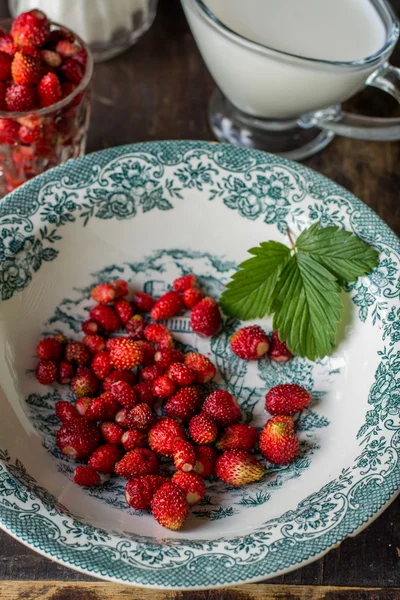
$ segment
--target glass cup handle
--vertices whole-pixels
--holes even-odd
[[[332,110],[322,111],[313,115],[313,124],[322,129],[329,130],[338,135],[364,140],[387,141],[391,141],[400,140],[400,118],[386,118],[372,117],[354,114],[339,110],[339,112],[336,107]],[[367,85],[377,88],[388,93],[400,103],[400,69],[389,64],[385,63],[380,69],[371,75],[367,81]]]

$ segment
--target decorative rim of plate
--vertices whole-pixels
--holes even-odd
[[[344,470],[340,476],[300,502],[296,510],[269,521],[249,535],[206,542],[186,540],[160,540],[161,544],[150,544],[143,538],[130,539],[119,534],[109,533],[81,522],[72,515],[30,477],[16,457],[10,457],[6,451],[0,451],[0,482],[8,482],[7,494],[0,495],[0,527],[17,539],[41,554],[84,573],[120,583],[167,589],[206,589],[257,581],[293,570],[318,559],[350,535],[354,535],[375,519],[398,494],[400,483],[400,424],[395,423],[399,401],[389,413],[382,412],[370,390],[369,403],[375,405],[374,411],[368,411],[363,429],[359,462]],[[372,210],[350,193],[325,177],[299,164],[257,151],[229,145],[194,141],[165,141],[134,144],[100,151],[72,161],[48,171],[28,182],[0,202],[0,225],[12,217],[21,230],[34,235],[35,231],[31,219],[46,203],[46,195],[39,192],[50,183],[80,189],[99,177],[110,163],[128,156],[147,155],[154,165],[179,164],[184,157],[194,152],[207,157],[214,169],[223,168],[242,175],[266,165],[287,170],[304,181],[307,192],[324,203],[328,196],[338,198],[345,204],[350,226],[359,236],[396,257],[397,267],[400,260],[400,241],[390,229]],[[385,428],[381,443],[391,459],[383,465],[369,468],[368,453],[376,452],[377,439],[371,439],[374,418]],[[305,533],[299,527],[296,534],[290,533],[310,509],[327,518],[314,531]],[[384,356],[378,367],[374,387],[379,390],[378,377],[393,376],[390,357],[399,345],[397,338],[389,338],[387,363]],[[158,565],[146,565],[137,557],[144,550],[162,555]],[[397,298],[400,292],[395,279],[385,290],[385,298]],[[279,528],[282,538],[269,545],[268,540],[273,528]],[[68,532],[75,527],[80,534],[70,541]],[[0,284],[5,263],[4,259],[0,264]],[[244,218],[254,219],[254,214],[241,213]],[[358,478],[353,481],[352,470],[357,470]],[[128,216],[114,215],[118,218],[132,218]]]

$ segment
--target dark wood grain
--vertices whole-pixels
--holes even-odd
[[[152,28],[138,44],[120,57],[96,66],[94,77],[94,94],[93,113],[88,143],[89,152],[117,145],[147,140],[176,139],[213,139],[206,120],[207,102],[213,88],[213,82],[204,65],[188,28],[178,0],[160,0],[159,12]],[[55,600],[94,600],[132,598],[172,599],[247,600],[252,598],[308,600],[384,600],[400,599],[400,500],[396,500],[369,528],[356,537],[348,539],[322,559],[304,568],[274,580],[274,586],[245,586],[235,590],[210,593],[171,594],[135,592],[116,586],[98,584],[87,587],[77,585],[57,587],[36,586],[31,581],[50,580],[75,582],[95,580],[59,565],[31,551],[4,533],[0,534],[0,598],[6,600],[39,598]],[[399,234],[400,230],[400,143],[368,143],[337,137],[325,151],[305,161],[306,165],[326,175],[349,189],[370,206]],[[400,115],[399,105],[378,90],[366,90],[350,102],[346,108],[376,115]],[[303,586],[345,586],[346,589],[312,588]],[[0,16],[6,15],[6,1],[0,0]],[[400,65],[400,47],[393,56],[394,64]],[[400,15],[400,0],[392,2]],[[6,580],[21,580],[19,585],[10,582]],[[349,590],[349,585],[365,589]]]

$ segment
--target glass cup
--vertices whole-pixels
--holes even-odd
[[[51,106],[44,108],[23,112],[0,111],[0,198],[26,181],[48,169],[71,159],[84,155],[90,116],[90,86],[93,70],[93,61],[89,50],[85,43],[73,33],[78,44],[87,51],[86,69],[82,80],[68,96]],[[4,30],[9,31],[12,23],[12,19],[2,19],[0,25]],[[52,23],[51,29],[59,29],[58,24]],[[61,28],[68,33],[73,34],[64,27]]]
[[[202,0],[181,0],[187,19],[204,60],[218,87],[214,92],[209,103],[209,121],[212,130],[218,140],[267,151],[295,160],[303,159],[325,148],[336,134],[359,139],[383,141],[400,139],[400,118],[376,118],[343,112],[340,105],[366,86],[372,86],[387,92],[400,102],[400,70],[387,63],[398,38],[399,30],[397,17],[386,0],[371,0],[385,26],[386,38],[384,46],[372,56],[356,61],[335,61],[312,59],[276,50],[251,41],[232,31],[213,14]]]

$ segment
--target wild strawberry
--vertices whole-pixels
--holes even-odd
[[[264,457],[273,464],[284,465],[292,462],[298,453],[299,447],[299,441],[294,431],[294,423],[292,417],[288,416],[273,416],[266,424],[260,436],[260,449]]]
[[[221,317],[218,305],[214,299],[209,297],[205,297],[198,303],[194,307],[191,314],[190,322],[192,330],[199,335],[206,337],[210,337],[217,333],[221,326]]]
[[[83,67],[86,67],[87,61],[87,53],[85,49],[86,48],[80,48],[78,52],[74,55],[74,59],[80,63]]]
[[[19,136],[19,131],[20,127],[17,122],[10,119],[0,119],[0,143],[7,143],[12,144],[16,142]]]
[[[55,68],[59,67],[62,61],[61,56],[55,51],[45,49],[40,51],[40,53],[42,60],[45,64],[54,68]]]
[[[225,427],[238,422],[241,417],[241,412],[240,407],[235,397],[225,390],[216,390],[207,397],[203,405],[202,412],[203,414],[215,422],[218,426]]]
[[[72,390],[77,397],[78,398],[84,396],[94,396],[98,388],[99,383],[97,379],[93,373],[89,368],[85,367],[79,367],[76,374],[71,383]]]
[[[13,60],[11,56],[3,51],[0,50],[0,80],[2,81],[6,81],[10,79],[11,73],[11,64]]]
[[[154,298],[150,295],[144,292],[135,292],[132,299],[133,303],[138,310],[142,312],[150,312],[155,304],[156,302]]]
[[[11,67],[11,71],[13,79],[16,84],[29,85],[34,85],[39,83],[41,76],[41,64],[39,60],[22,51],[18,51],[13,57]],[[11,58],[8,55],[4,54],[7,58]]]
[[[75,468],[74,475],[74,482],[79,485],[87,487],[93,487],[99,485],[101,481],[99,474],[94,470],[90,467],[81,465]]]
[[[122,370],[129,370],[140,365],[143,359],[143,351],[137,346],[135,342],[128,338],[116,338],[117,343],[113,345],[110,351],[110,363],[115,369]]]
[[[58,370],[56,362],[47,360],[48,361],[40,361],[37,365],[35,370],[35,374],[37,381],[43,385],[49,385],[53,383],[57,380],[58,374]]]
[[[159,350],[155,353],[154,358],[155,361],[158,366],[166,370],[171,364],[176,363],[184,363],[185,359],[184,355],[180,351],[173,349],[165,349],[163,350]]]
[[[58,341],[53,338],[48,337],[41,340],[37,346],[36,351],[37,355],[40,360],[60,360],[62,355],[63,350],[63,346]]]
[[[65,350],[65,360],[76,364],[80,366],[85,366],[90,364],[92,358],[89,350],[85,344],[76,341],[72,341],[67,343]]]
[[[63,39],[58,42],[55,48],[55,51],[63,58],[70,58],[77,54],[79,50],[79,46],[67,40]]]
[[[257,360],[262,357],[268,352],[269,346],[269,340],[267,335],[262,328],[256,325],[245,327],[240,329],[233,334],[230,339],[232,350],[238,357],[244,360]]]
[[[101,397],[94,398],[89,405],[85,413],[86,418],[92,421],[101,421],[107,419],[107,406],[105,400]]]
[[[83,78],[85,71],[84,67],[77,61],[72,58],[69,58],[64,61],[59,68],[59,70],[63,77],[69,81],[77,85],[80,83]]]
[[[133,408],[138,402],[135,392],[132,386],[124,381],[119,381],[112,384],[110,388],[110,391],[113,397],[123,406],[129,410]]]
[[[183,292],[188,289],[196,287],[197,283],[197,279],[195,275],[193,274],[189,274],[180,277],[174,280],[173,285],[174,290],[178,292]]]
[[[142,365],[146,366],[154,364],[154,358],[155,350],[152,344],[149,342],[145,340],[137,340],[136,343],[137,347],[138,347],[142,350],[143,354],[143,358]]]
[[[171,349],[175,348],[174,347],[174,342],[173,338],[171,334],[167,334],[163,336],[162,336],[160,340],[157,344],[157,346],[158,350]]]
[[[186,422],[190,420],[200,407],[201,401],[201,395],[199,389],[193,386],[187,387],[181,389],[169,399],[164,408],[167,416],[175,419],[181,422]]]
[[[214,469],[215,463],[217,456],[215,449],[210,446],[195,446],[196,460],[196,464],[193,470],[203,478],[210,478],[214,473]]]
[[[104,351],[98,353],[94,356],[91,364],[91,368],[94,373],[98,379],[103,380],[110,374],[113,369],[110,363],[109,352]]]
[[[67,384],[71,383],[75,375],[75,369],[73,365],[67,361],[60,361],[58,369],[58,383],[63,384]]]
[[[97,335],[101,333],[101,329],[98,323],[92,319],[88,319],[81,323],[81,325],[82,331],[87,335]]]
[[[75,407],[70,403],[66,401],[58,401],[55,405],[55,409],[56,415],[61,422],[66,423],[75,419],[79,419],[80,415]]]
[[[147,430],[153,421],[154,415],[151,409],[148,405],[144,403],[140,403],[133,407],[130,411],[128,417],[128,423],[130,428],[143,430]]]
[[[162,485],[155,493],[151,501],[151,509],[154,517],[160,525],[175,531],[181,529],[189,513],[189,507],[184,494],[180,487],[173,483],[167,482]]]
[[[24,46],[19,49],[22,51],[26,54],[34,58],[41,63],[41,54],[39,49],[33,46]]]
[[[312,399],[310,392],[296,384],[280,384],[270,389],[265,398],[265,406],[268,412],[272,415],[293,415],[307,407],[310,403]]]
[[[29,128],[23,125],[19,128],[19,138],[22,143],[27,144],[32,144],[40,138],[42,134],[42,127],[38,124],[33,128]]]
[[[93,355],[106,350],[106,343],[105,339],[101,336],[97,334],[87,335],[83,338],[82,342],[89,350]],[[95,323],[92,320],[91,323]]]
[[[158,475],[144,475],[129,481],[128,482],[125,488],[125,497],[127,504],[136,510],[142,510],[150,507],[151,501],[156,492],[167,480],[167,479]]]
[[[170,398],[175,392],[177,388],[176,384],[165,375],[162,375],[152,382],[152,387],[153,395],[158,398],[165,399]]]
[[[67,337],[63,334],[61,333],[57,333],[59,334],[54,335],[54,339],[58,342],[64,346],[66,345],[68,341]]]
[[[161,324],[155,323],[151,323],[145,328],[144,335],[147,340],[154,343],[158,343],[163,337],[167,335],[171,335],[170,330],[165,326]]]
[[[183,300],[184,304],[187,309],[193,309],[203,298],[203,293],[197,288],[189,288],[184,291],[183,296]]]
[[[246,450],[230,450],[224,452],[217,460],[215,466],[215,473],[217,477],[229,485],[237,487],[257,481],[264,475],[265,471],[260,462],[256,459]]]
[[[97,284],[91,291],[91,298],[99,304],[107,304],[113,302],[116,296],[115,290],[114,286],[110,283],[104,283]]]
[[[217,426],[214,422],[204,415],[200,414],[192,417],[189,423],[189,434],[193,441],[197,444],[203,445],[212,444],[216,440],[218,432]]]
[[[0,109],[1,111],[5,111],[6,109],[5,96],[7,88],[7,86],[5,82],[1,82],[0,80]]]
[[[125,408],[121,408],[117,413],[114,420],[115,420],[116,425],[117,424],[124,429],[128,429],[128,418],[129,410]]]
[[[7,88],[5,96],[5,103],[8,111],[17,112],[29,111],[36,107],[36,94],[34,88],[26,85],[16,84],[12,84]]]
[[[174,291],[169,291],[160,297],[155,304],[150,313],[151,318],[154,320],[160,320],[167,319],[175,315],[183,306],[183,302],[180,295]]]
[[[15,54],[19,49],[19,47],[15,44],[11,35],[7,34],[0,36],[0,50],[11,56],[11,57],[15,55]]]
[[[196,463],[196,456],[194,448],[190,443],[184,440],[177,440],[173,446],[173,456],[174,464],[176,469],[181,471],[186,472],[192,471]]]
[[[194,506],[203,500],[205,496],[205,485],[202,477],[193,472],[186,473],[182,471],[177,471],[172,478],[172,482],[180,487],[185,494],[185,498],[189,506]]]
[[[259,436],[257,429],[249,425],[241,424],[233,424],[226,428],[223,432],[216,444],[216,447],[220,450],[224,451],[236,449],[249,450],[253,449],[258,442]]]
[[[293,355],[287,347],[285,342],[282,342],[279,338],[278,331],[274,331],[271,335],[270,345],[268,353],[271,360],[280,363],[285,363],[293,357]]]
[[[121,328],[121,324],[120,320],[118,316],[113,309],[109,306],[99,304],[101,305],[97,305],[91,309],[89,314],[91,319],[95,320],[106,332],[110,333],[117,330]]]
[[[84,396],[78,398],[75,403],[75,407],[78,412],[81,416],[85,416],[86,413],[89,406],[93,400],[93,398]]]
[[[39,10],[32,10],[28,12],[22,13],[15,18],[11,30],[11,34],[15,43],[21,46],[30,46],[41,47],[48,39],[50,32],[50,24],[45,14]]]
[[[109,474],[113,473],[116,462],[120,459],[121,455],[121,450],[115,445],[110,444],[106,444],[98,447],[91,455],[88,462],[88,466],[92,468],[98,472],[104,474]]]
[[[119,370],[115,370],[109,375],[106,378],[103,382],[103,387],[105,391],[110,391],[111,387],[114,383],[119,381],[123,381],[129,384],[129,385],[133,386],[135,382],[135,375],[130,371]]]
[[[185,357],[185,365],[191,369],[196,372],[196,379],[198,383],[206,383],[212,380],[216,375],[216,368],[212,362],[208,358],[201,354],[195,353],[188,353]]]
[[[156,474],[158,470],[158,460],[155,453],[151,450],[144,448],[137,448],[130,451],[115,465],[115,473],[120,476],[125,478],[130,479],[143,475]]]
[[[140,448],[148,446],[147,439],[147,432],[143,430],[135,429],[129,429],[123,433],[121,438],[121,442],[123,446],[126,451],[130,451],[136,448]]]
[[[72,42],[76,41],[74,35],[66,29],[62,27],[52,30],[49,35],[46,42],[46,47],[50,47],[51,49],[55,49],[56,45],[62,39]]]
[[[152,386],[152,382],[140,382],[134,386],[134,390],[139,402],[145,403],[152,407],[159,400],[154,396]]]
[[[121,407],[120,403],[114,398],[110,392],[104,392],[100,397],[105,403],[106,407],[106,411],[105,420],[110,421],[114,419]]]
[[[110,444],[118,445],[121,444],[122,438],[124,431],[119,425],[113,422],[109,421],[103,421],[100,426],[100,431],[104,441]]]
[[[140,374],[141,380],[148,381],[152,382],[153,381],[164,374],[164,369],[155,364],[143,368]]]
[[[148,434],[148,441],[151,449],[164,456],[172,457],[173,453],[173,445],[178,440],[186,440],[186,435],[183,429],[174,419],[166,417],[162,417],[155,422],[151,427]]]
[[[129,289],[127,281],[120,279],[118,280],[114,280],[112,283],[114,287],[117,299],[121,298],[128,295],[129,291]]]
[[[134,310],[130,302],[123,298],[118,298],[114,303],[114,309],[123,324],[126,325],[133,316],[134,314]]]
[[[142,315],[137,314],[131,317],[125,324],[126,330],[130,338],[134,340],[139,340],[144,339],[144,331],[147,325],[146,321]]]
[[[83,458],[91,455],[100,443],[100,434],[96,425],[85,418],[72,421],[62,425],[56,436],[56,441],[57,445],[63,454],[74,459]]]
[[[167,376],[178,385],[182,387],[192,385],[196,379],[196,372],[191,369],[182,363],[174,363],[169,366],[167,373]]]

